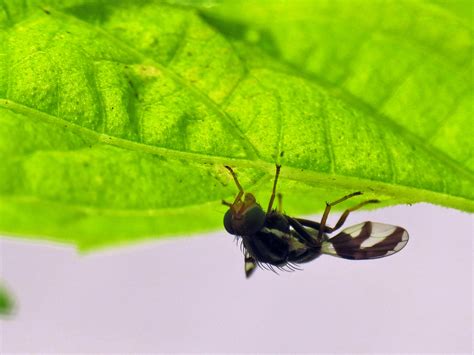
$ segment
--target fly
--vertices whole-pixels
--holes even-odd
[[[226,166],[232,176],[239,191],[235,198],[233,203],[223,201],[229,208],[224,217],[224,226],[227,231],[241,240],[243,245],[245,273],[248,279],[257,266],[273,270],[274,266],[280,269],[287,270],[298,269],[298,264],[311,261],[323,254],[354,260],[371,259],[389,256],[401,250],[408,243],[408,232],[403,228],[396,226],[380,223],[367,221],[344,229],[337,235],[329,237],[330,234],[342,227],[350,213],[366,205],[380,202],[374,199],[365,201],[345,210],[333,228],[326,224],[327,218],[332,207],[348,199],[362,194],[362,192],[355,192],[330,203],[326,203],[326,207],[320,222],[291,217],[282,212],[282,194],[276,194],[276,188],[281,166],[277,165],[271,196],[266,213],[257,202],[253,194],[244,191],[231,167]],[[278,198],[277,209],[272,208],[276,195]]]

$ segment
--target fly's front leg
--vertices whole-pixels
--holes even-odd
[[[237,176],[236,174],[230,166],[225,166],[225,168],[229,170],[239,191],[239,192],[236,197],[233,204],[230,205],[236,205],[235,204],[239,201],[240,201],[244,193],[244,191],[237,178]],[[228,205],[229,205],[229,204],[224,201],[223,200],[223,204]]]
[[[244,256],[244,265],[246,277],[249,278],[252,274],[257,266],[255,258],[252,257],[248,251],[245,251]]]
[[[222,200],[222,204],[229,207],[232,207],[232,203],[228,202],[224,200]]]

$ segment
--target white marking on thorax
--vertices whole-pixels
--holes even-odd
[[[278,229],[273,229],[265,227],[262,230],[262,232],[269,233],[275,235],[280,238],[289,238],[289,234],[282,231]]]

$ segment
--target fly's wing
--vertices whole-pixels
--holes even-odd
[[[331,255],[354,260],[379,258],[391,255],[401,250],[408,243],[408,232],[404,229],[400,227],[386,224],[371,222],[364,222],[345,229],[340,233],[322,243],[322,252]]]
[[[247,278],[249,278],[251,276],[255,269],[257,265],[255,259],[247,252],[249,251],[245,251],[244,255],[245,273]]]

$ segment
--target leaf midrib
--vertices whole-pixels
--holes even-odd
[[[470,200],[463,197],[456,196],[419,188],[400,185],[395,185],[388,183],[338,175],[332,176],[330,180],[327,175],[318,172],[310,171],[301,172],[301,169],[289,167],[285,167],[284,171],[280,176],[288,180],[311,185],[322,185],[329,182],[332,186],[349,191],[355,190],[368,191],[377,191],[388,198],[386,201],[390,204],[397,203],[411,204],[421,202],[429,202],[474,212],[474,203]],[[100,206],[92,206],[84,204],[72,203],[41,198],[30,196],[16,196],[4,195],[3,198],[25,201],[38,202],[52,204],[89,212],[98,211],[111,215],[127,215],[127,211],[131,212],[129,216],[150,216],[168,211],[175,211],[185,210],[190,207],[205,206],[220,203],[221,200],[205,202],[201,204],[190,204],[181,206],[138,209],[140,208],[104,208]],[[247,167],[265,170],[266,173],[250,187],[248,187],[247,191],[257,191],[252,189],[261,184],[272,177],[274,172],[274,165],[264,162],[239,161],[234,163],[240,163],[239,167]]]
[[[147,145],[103,134],[48,114],[36,110],[14,102],[10,100],[0,99],[0,107],[38,120],[61,127],[65,126],[80,135],[106,145],[115,146],[126,150],[204,163],[227,165],[234,165],[244,168],[254,168],[265,172],[267,177],[273,176],[275,163],[265,161],[261,159],[253,160],[210,155],[172,150],[172,149]],[[474,203],[466,198],[421,188],[395,184],[391,182],[372,180],[338,174],[332,175],[320,172],[307,170],[303,171],[299,168],[287,166],[281,174],[282,178],[312,185],[329,183],[336,188],[352,190],[356,187],[361,190],[373,190],[376,185],[380,193],[390,197],[395,201],[409,203],[414,202],[429,201],[440,204],[447,204],[453,207],[474,211]],[[71,204],[55,201],[47,201],[54,203],[71,206]],[[87,206],[88,209],[102,210],[102,207],[93,207]],[[148,213],[149,209],[144,209],[144,214]]]

